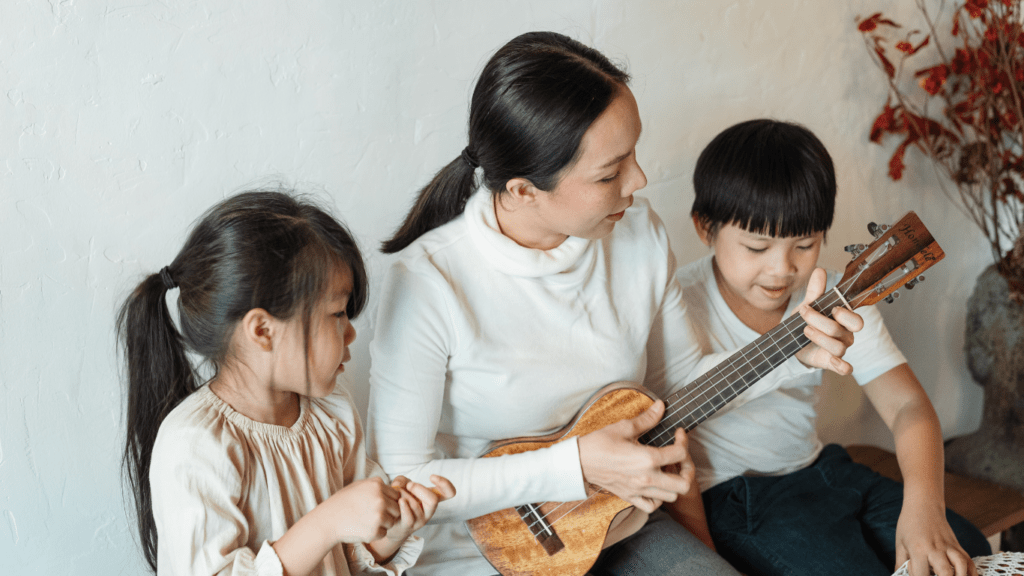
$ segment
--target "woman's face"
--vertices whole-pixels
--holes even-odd
[[[568,235],[589,239],[597,239],[608,235],[632,203],[632,194],[646,185],[646,176],[636,161],[635,147],[642,129],[636,101],[629,87],[621,86],[609,106],[591,125],[581,140],[582,152],[577,162],[567,171],[552,191],[537,193],[535,228],[540,237],[548,239],[539,248],[551,248],[560,244]]]

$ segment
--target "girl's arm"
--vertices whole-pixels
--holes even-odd
[[[910,569],[913,576],[931,574],[929,567],[937,573],[947,573],[952,568],[957,576],[976,576],[976,569],[969,556],[959,544],[946,519],[943,482],[944,474],[944,458],[940,423],[927,394],[907,364],[903,363],[880,375],[863,386],[865,393],[894,436],[897,457],[904,480],[904,503],[897,526],[896,540],[897,568],[907,559],[911,560]]]

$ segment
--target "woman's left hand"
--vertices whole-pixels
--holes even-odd
[[[827,278],[824,270],[819,268],[811,274],[804,301],[798,306],[797,311],[807,324],[803,332],[812,342],[795,355],[801,362],[810,367],[827,369],[842,375],[846,375],[852,373],[852,366],[841,358],[854,340],[853,333],[862,329],[864,321],[859,315],[843,306],[838,306],[832,309],[833,320],[812,309],[809,305],[824,293]]]
[[[977,570],[969,555],[959,544],[945,517],[945,511],[943,507],[934,503],[919,506],[909,501],[905,500],[897,525],[896,534],[896,570],[909,558],[908,572],[912,576],[977,576]]]

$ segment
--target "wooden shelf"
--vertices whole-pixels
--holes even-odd
[[[1024,493],[1015,489],[984,480],[946,472],[944,485],[946,506],[971,522],[987,537],[997,534],[1019,523],[1024,522]],[[861,445],[853,445],[846,448],[854,461],[866,465],[882,475],[901,482],[903,481],[895,454],[877,447]]]

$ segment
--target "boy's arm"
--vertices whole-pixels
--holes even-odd
[[[976,569],[969,556],[959,544],[946,519],[943,482],[944,462],[941,427],[934,409],[925,391],[908,365],[903,363],[880,375],[863,386],[865,393],[894,436],[897,457],[904,480],[904,501],[896,531],[896,569],[907,559],[911,559],[910,576],[930,575],[929,566],[937,574],[947,574],[952,568],[957,576],[976,576]]]

